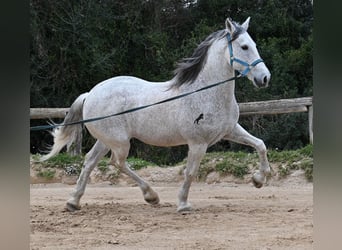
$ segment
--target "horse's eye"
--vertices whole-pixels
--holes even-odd
[[[246,45],[244,45],[240,47],[244,50],[248,50],[248,46]]]

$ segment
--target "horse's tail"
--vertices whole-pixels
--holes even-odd
[[[51,148],[49,153],[41,157],[39,160],[44,161],[56,155],[62,150],[65,145],[70,144],[74,141],[78,133],[81,133],[82,129],[82,124],[76,124],[74,125],[64,126],[60,126],[54,129],[51,133],[54,138],[54,143]],[[77,98],[71,106],[62,124],[79,121],[83,119],[82,110],[83,112],[83,105],[84,101],[88,94],[89,93],[83,93]]]

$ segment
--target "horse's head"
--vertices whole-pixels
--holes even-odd
[[[271,75],[268,69],[261,58],[256,47],[255,43],[252,39],[247,32],[248,27],[250,18],[249,16],[244,23],[240,25],[233,21],[228,17],[226,21],[226,26],[228,47],[227,51],[228,55],[228,62],[233,69],[239,71],[243,76],[247,76],[249,80],[251,80],[256,87],[267,87],[270,80]]]

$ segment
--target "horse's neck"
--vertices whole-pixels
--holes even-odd
[[[202,70],[199,74],[195,82],[190,86],[194,89],[197,89],[226,80],[230,78],[234,77],[234,70],[230,66],[227,59],[225,53],[222,52],[226,49],[226,45],[222,39],[212,46],[208,52],[207,59],[205,64]],[[235,81],[229,81],[221,87],[217,89],[217,95],[223,95],[227,98],[233,98],[235,89]],[[221,90],[224,89],[224,91]]]

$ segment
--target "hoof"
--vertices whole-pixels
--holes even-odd
[[[153,205],[158,204],[160,200],[159,199],[158,195],[155,191],[150,188],[148,191],[144,192],[144,200],[148,203]]]
[[[253,179],[255,178],[252,178],[253,183],[256,188],[261,188],[263,185],[263,183],[257,182]]]
[[[185,204],[182,204],[178,206],[177,211],[178,212],[187,212],[192,210],[191,204],[189,203]]]
[[[154,197],[151,197],[145,198],[145,201],[150,204],[154,205],[159,204],[159,200],[160,201],[158,196]]]
[[[265,177],[263,175],[262,176],[260,172],[256,172],[253,176],[252,179],[253,183],[256,188],[261,188],[263,185],[265,181]]]
[[[80,206],[67,202],[66,206],[66,210],[70,212],[73,212],[77,210],[80,210],[81,208]]]

